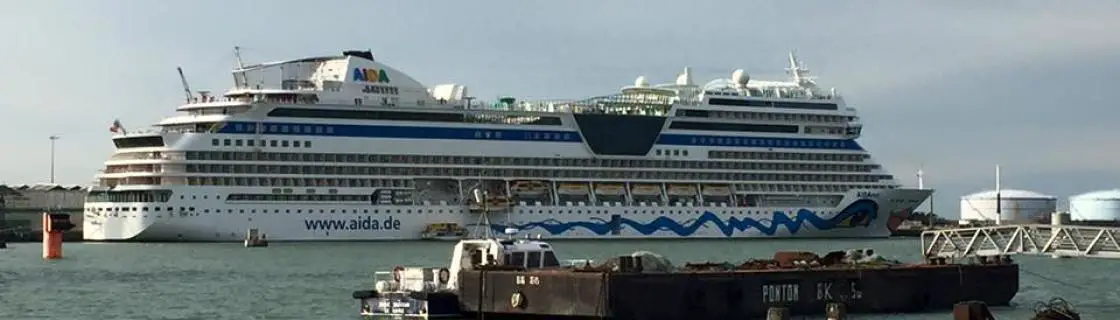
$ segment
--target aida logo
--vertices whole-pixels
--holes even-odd
[[[389,83],[390,81],[385,70],[374,69],[358,68],[354,68],[353,75],[353,80],[356,81],[370,82],[383,83]]]

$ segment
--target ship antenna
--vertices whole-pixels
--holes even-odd
[[[491,230],[492,226],[489,217],[488,195],[486,191],[482,190],[485,188],[480,176],[479,185],[470,191],[471,200],[478,204],[481,210],[481,223],[476,224],[474,235],[483,237],[483,239],[489,239],[493,237]]]
[[[488,199],[484,196],[482,204],[482,213],[483,221],[484,235],[483,233],[485,239],[489,239],[493,238],[491,230],[492,226],[489,217]]]
[[[239,46],[235,46],[234,49],[234,53],[238,66],[239,70],[244,68],[244,63],[241,56],[241,51]]]
[[[922,168],[921,164],[918,169],[916,174],[917,178],[918,189],[924,189],[924,183],[923,179],[924,177],[924,173],[922,169]]]
[[[235,82],[241,82],[239,83],[235,83],[236,86],[240,88],[248,88],[249,86],[248,76],[244,70],[244,63],[241,56],[241,48],[238,46],[234,46],[234,54],[237,65],[237,70],[234,74],[235,78]]]
[[[926,213],[928,218],[928,226],[933,226],[934,222],[934,204],[935,200],[933,196],[933,192],[932,191],[929,200],[929,208]],[[920,164],[916,174],[917,176],[918,189],[924,190],[924,172],[923,168],[924,166]]]
[[[1002,222],[1001,201],[1002,203],[1001,194],[1000,167],[997,163],[995,170],[996,176],[996,181],[995,179],[996,185],[996,216],[995,221],[997,225],[1001,225]]]
[[[800,60],[797,57],[795,50],[791,50],[788,54],[789,67],[786,69],[789,73],[793,81],[799,85],[811,84],[812,77],[808,76],[809,70],[801,64]]]
[[[788,71],[792,79],[795,83],[801,83],[802,70],[797,59],[795,51],[791,50],[788,54],[788,58],[789,66],[786,70]]]
[[[187,81],[184,75],[181,67],[177,67],[177,68],[182,85],[185,92],[186,98],[187,103],[189,103],[192,98],[192,94]]]

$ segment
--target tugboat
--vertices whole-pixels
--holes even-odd
[[[265,235],[262,233],[258,233],[258,229],[253,228],[248,230],[244,242],[244,246],[248,248],[255,247],[268,247],[268,242]]]
[[[469,234],[469,230],[455,223],[437,223],[433,224],[429,224],[421,234],[421,238],[425,240],[441,240],[446,241],[459,240],[467,238]]]
[[[391,271],[375,271],[374,282],[374,290],[355,291],[352,296],[360,302],[359,314],[366,319],[421,319],[462,317],[464,313],[460,308],[458,296],[458,276],[462,270],[518,270],[561,266],[551,246],[543,241],[512,238],[518,233],[517,229],[509,228],[504,231],[510,238],[462,239],[455,245],[450,268],[412,267],[397,266]]]
[[[460,307],[458,279],[460,272],[466,270],[522,270],[526,268],[557,267],[559,263],[550,245],[540,240],[514,239],[519,230],[512,228],[505,228],[506,239],[495,237],[490,234],[489,214],[484,210],[481,215],[483,232],[478,234],[481,238],[468,240],[469,232],[464,232],[455,246],[450,264],[447,268],[413,267],[396,266],[392,271],[378,271],[374,273],[374,290],[353,291],[352,298],[359,300],[359,315],[366,319],[412,319],[457,318],[465,315]],[[467,231],[456,224],[430,224],[425,232],[452,229]],[[472,193],[477,203],[487,203],[485,192],[475,188]]]

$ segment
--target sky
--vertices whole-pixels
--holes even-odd
[[[240,46],[247,63],[336,54],[349,49],[371,49],[377,59],[409,74],[426,85],[461,83],[482,100],[506,94],[524,98],[579,98],[612,93],[644,74],[652,83],[669,82],[685,67],[691,67],[696,82],[728,77],[740,67],[756,79],[785,79],[786,53],[794,49],[823,87],[835,87],[859,113],[865,125],[860,143],[906,186],[916,186],[916,170],[922,169],[940,215],[956,216],[961,195],[994,188],[994,166],[1001,165],[1003,187],[1037,191],[1061,198],[1091,190],[1120,188],[1117,139],[1120,106],[1113,97],[1120,73],[1119,2],[1111,1],[700,1],[629,0],[595,1],[285,1],[240,1],[61,0],[13,2],[0,11],[4,50],[0,50],[0,134],[6,137],[0,183],[19,184],[50,180],[51,134],[60,136],[55,145],[55,181],[66,184],[90,184],[113,150],[108,128],[115,117],[131,130],[141,129],[172,113],[184,96],[175,68],[182,67],[192,89],[220,92],[232,86],[233,47]]]

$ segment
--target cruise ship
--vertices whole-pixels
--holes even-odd
[[[368,51],[345,51],[341,54],[248,65],[237,55],[232,88],[220,95],[191,90],[183,77],[186,102],[150,129],[129,131],[117,120],[110,129],[115,152],[106,162],[84,206],[84,239],[98,241],[242,241],[251,230],[275,241],[415,240],[440,230],[469,235],[514,229],[518,235],[559,239],[712,238],[886,238],[908,213],[930,196],[932,190],[904,188],[858,143],[862,122],[835,89],[820,89],[792,52],[789,56],[788,80],[772,81],[752,79],[741,69],[704,84],[696,84],[688,67],[671,82],[651,85],[644,76],[611,94],[568,100],[534,101],[504,96],[489,102],[474,99],[461,84],[426,85],[377,59]]]

